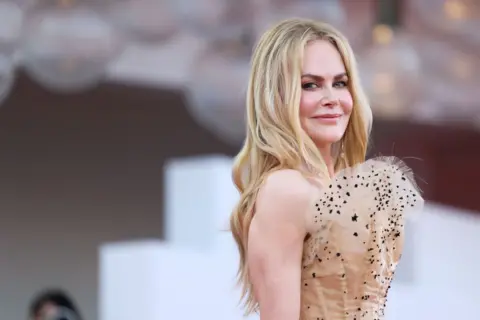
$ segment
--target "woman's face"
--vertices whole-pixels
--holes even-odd
[[[348,79],[345,68],[340,54],[333,44],[325,40],[317,40],[311,42],[306,46],[303,60],[302,81],[302,90],[300,106],[300,119],[303,128],[319,148],[328,148],[334,143],[340,141],[344,134],[348,124],[352,110],[353,104],[353,100],[348,85]]]
[[[34,320],[44,320],[53,319],[54,317],[57,313],[58,307],[56,304],[47,302],[48,303],[45,303],[39,311],[37,315],[35,316]]]

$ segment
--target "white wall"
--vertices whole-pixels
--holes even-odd
[[[480,251],[478,247],[480,240],[480,219],[474,217],[471,213],[463,212],[454,208],[428,204],[419,219],[412,228],[413,234],[413,251],[410,257],[414,261],[408,261],[409,273],[413,272],[414,280],[410,283],[399,281],[394,282],[387,307],[389,320],[399,320],[408,319],[413,320],[430,319],[443,320],[476,318],[478,314],[480,298],[478,291],[480,287],[480,276],[478,272],[480,268]]]

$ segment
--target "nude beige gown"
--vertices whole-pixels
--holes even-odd
[[[388,293],[396,267],[401,256],[404,239],[404,223],[408,214],[421,208],[424,202],[418,191],[411,172],[400,160],[392,157],[371,159],[360,165],[340,171],[330,184],[322,189],[312,202],[308,215],[310,227],[309,235],[305,241],[302,265],[302,293],[301,320],[338,320],[383,319]]]

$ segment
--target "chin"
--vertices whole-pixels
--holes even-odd
[[[318,133],[311,135],[310,136],[317,146],[328,146],[338,142],[342,139],[343,135],[343,133],[337,133],[333,132],[329,133],[322,132],[324,133]]]

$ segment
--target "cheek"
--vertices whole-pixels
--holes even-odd
[[[314,94],[305,93],[301,95],[300,106],[300,115],[304,117],[308,117],[312,115],[316,110],[318,101],[318,97],[316,98]]]
[[[339,101],[344,113],[344,114],[349,115],[351,114],[353,107],[353,99],[350,93],[348,91],[344,93],[339,97]]]

